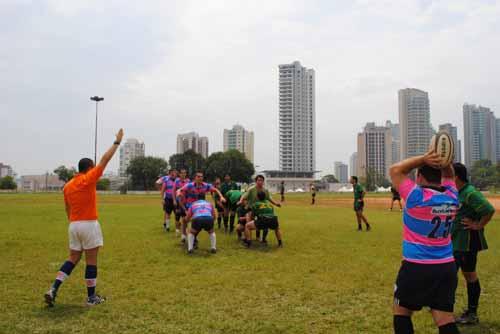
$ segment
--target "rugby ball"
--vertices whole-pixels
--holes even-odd
[[[452,138],[447,131],[440,131],[431,138],[430,149],[437,153],[438,153],[441,159],[440,167],[445,168],[453,162],[454,156],[454,143]]]

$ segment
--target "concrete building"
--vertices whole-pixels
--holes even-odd
[[[4,164],[0,162],[0,178],[2,178],[8,176],[15,178],[15,174],[11,166],[9,165]]]
[[[291,172],[311,172],[315,171],[315,149],[315,74],[314,70],[303,67],[298,60],[290,64],[285,64],[279,65],[279,142],[280,170]]]
[[[489,108],[468,104],[463,104],[464,128],[464,141],[465,165],[470,168],[476,161],[486,159],[496,163],[497,161],[497,149],[496,145],[497,139],[497,132],[496,134],[497,123],[494,115]]]
[[[334,165],[334,174],[335,176],[339,182],[340,183],[347,183],[349,179],[348,172],[348,165],[343,163],[344,162],[335,162]]]
[[[65,183],[59,179],[57,175],[50,174],[46,174],[38,175],[27,175],[21,176],[20,181],[19,187],[21,191],[33,192],[52,191],[59,191],[63,188]]]
[[[460,162],[462,161],[461,154],[461,142],[458,138],[458,131],[456,126],[454,126],[450,123],[447,123],[439,125],[439,131],[446,131],[452,138],[454,142],[455,146],[454,158],[454,162]]]
[[[119,174],[122,178],[127,176],[126,171],[132,160],[138,157],[145,157],[145,144],[141,142],[134,138],[128,138],[124,144],[120,148],[120,159]]]
[[[391,128],[383,126],[376,126],[375,123],[367,123],[362,133],[358,133],[358,158],[358,171],[357,176],[362,177],[366,177],[368,171],[372,172],[389,179],[389,168],[392,163],[392,141]]]
[[[424,91],[412,88],[400,89],[398,95],[399,116],[400,134],[400,160],[426,153],[428,149],[429,142],[432,136],[432,127],[430,121],[430,107],[428,93]]]
[[[358,156],[357,152],[355,152],[350,156],[349,167],[349,176],[357,176],[358,170]]]
[[[209,146],[208,137],[200,137],[198,133],[194,132],[190,132],[183,134],[178,134],[177,139],[177,153],[180,154],[185,152],[188,150],[192,150],[202,155],[204,158],[208,158]]]
[[[500,162],[500,119],[497,118],[496,121],[496,159],[497,163]]]
[[[400,135],[400,125],[397,123],[392,123],[390,120],[386,121],[386,127],[388,127],[391,129],[392,141],[392,158],[391,156],[392,163],[395,163],[400,161],[401,148]]]
[[[243,126],[236,124],[238,125],[234,125],[232,129],[224,129],[223,138],[223,150],[227,151],[231,149],[235,149],[245,154],[246,158],[253,163],[254,161],[254,133],[251,131],[247,131]]]
[[[288,192],[293,191],[302,190],[306,192],[310,191],[310,185],[315,181],[313,172],[292,172],[280,171],[266,170],[259,173],[265,176],[265,186],[270,192],[274,193],[278,193],[280,189],[281,183],[283,180],[285,183],[285,190]]]

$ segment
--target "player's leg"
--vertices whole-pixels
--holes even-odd
[[[398,199],[399,207],[400,207],[400,211],[404,210],[403,209],[401,199]]]
[[[267,244],[267,238],[269,231],[269,229],[268,228],[264,228],[263,230],[262,228],[262,237],[261,242],[265,244]],[[261,230],[260,228],[259,231]]]
[[[86,269],[85,270],[85,281],[86,283],[88,296],[87,301],[87,306],[92,306],[100,304],[104,302],[106,299],[96,294],[97,272],[97,262],[99,247],[94,248],[85,250]]]
[[[481,292],[481,288],[476,270],[477,258],[477,252],[456,252],[455,257],[457,263],[460,267],[467,286],[468,306],[461,316],[456,319],[457,323],[469,325],[477,324],[479,321],[477,314],[478,305]]]
[[[68,259],[64,262],[60,268],[52,285],[48,292],[45,295],[45,302],[51,307],[53,306],[59,289],[63,282],[69,277],[73,270],[80,260],[82,255],[82,251],[70,249],[70,253]]]
[[[390,209],[388,210],[393,211],[393,207],[395,199],[393,198],[392,197],[390,208]]]
[[[208,231],[210,243],[210,249],[211,253],[215,254],[216,252],[216,235],[213,226],[213,220],[211,223],[211,227],[208,227]]]
[[[224,232],[227,233],[229,228],[229,209],[227,201],[223,206],[223,216]]]
[[[175,214],[175,221],[176,231],[176,235],[177,237],[180,233],[181,235],[181,221],[180,208],[178,204],[175,208],[174,212]]]
[[[439,330],[439,334],[460,334],[458,329],[452,312],[447,312],[431,309],[431,313],[435,323]]]
[[[195,239],[197,236],[200,230],[195,226],[194,227],[192,223],[188,236],[188,253],[192,253],[194,251],[194,247]]]
[[[394,304],[393,309],[393,326],[395,334],[413,334],[414,330],[412,321],[411,317],[413,312],[406,308],[396,304]]]
[[[219,231],[221,229],[221,225],[222,221],[223,212],[220,206],[218,205],[216,205],[217,211],[217,223]]]
[[[362,231],[362,227],[361,212],[358,210],[355,211],[358,227],[358,231]]]
[[[236,215],[236,210],[234,206],[233,205],[230,209],[229,214],[229,233],[232,233],[234,231],[234,227]]]
[[[165,199],[165,203],[164,208],[165,214],[164,227],[166,232],[170,231],[170,220],[171,214],[173,210],[173,201],[172,201],[169,199]]]
[[[371,227],[365,215],[364,214],[364,205],[362,205],[359,211],[361,220],[364,222],[366,226],[366,230],[369,231],[371,230]]]
[[[278,247],[283,247],[282,236],[281,231],[279,227],[278,226],[275,230],[275,235],[278,243]]]
[[[256,227],[255,222],[251,221],[249,221],[249,222],[245,224],[245,238],[243,241],[246,246],[249,247],[251,246],[251,231],[256,229]]]

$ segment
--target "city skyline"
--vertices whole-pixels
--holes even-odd
[[[427,2],[404,1],[391,4],[358,2],[315,2],[297,1],[290,7],[276,1],[263,7],[256,3],[214,1],[205,6],[193,6],[187,3],[153,1],[139,8],[130,3],[48,2],[33,3],[7,0],[0,5],[0,11],[9,13],[1,30],[7,46],[2,68],[0,122],[8,125],[1,134],[0,158],[20,175],[44,173],[60,165],[75,166],[81,157],[93,157],[94,106],[87,98],[96,94],[106,98],[99,106],[98,156],[112,143],[117,128],[124,127],[127,137],[141,138],[148,146],[148,154],[167,158],[176,151],[176,134],[195,130],[208,136],[212,151],[222,151],[221,130],[239,122],[255,132],[255,164],[265,169],[278,169],[279,135],[277,130],[278,112],[278,65],[296,60],[317,71],[316,82],[316,169],[326,173],[332,169],[331,161],[345,161],[356,148],[356,141],[353,137],[366,122],[387,120],[398,123],[397,90],[406,87],[417,87],[429,92],[431,99],[431,121],[434,125],[450,123],[458,126],[459,138],[463,135],[462,104],[472,102],[487,106],[497,112],[500,108],[498,93],[500,78],[497,60],[500,56],[500,46],[496,43],[500,28],[500,1]],[[109,168],[117,171],[119,163],[115,157]],[[267,22],[278,28],[269,31]]]

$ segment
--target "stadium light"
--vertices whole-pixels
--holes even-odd
[[[94,160],[94,164],[97,164],[97,131],[98,125],[97,127],[98,121],[98,102],[103,101],[104,99],[103,97],[95,96],[94,96],[89,98],[91,99],[89,100],[97,102],[96,103],[95,124],[95,143]]]

